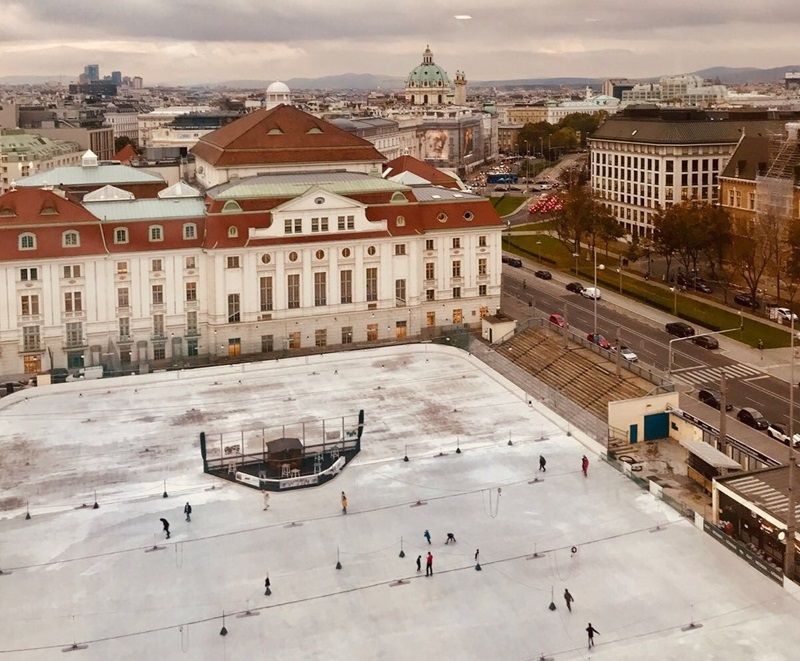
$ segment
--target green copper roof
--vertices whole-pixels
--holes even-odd
[[[447,73],[440,67],[434,63],[428,64],[421,64],[414,68],[410,73],[407,82],[407,87],[450,87],[450,82]]]
[[[271,197],[292,198],[304,194],[311,186],[319,186],[332,193],[346,196],[358,193],[408,191],[410,187],[379,177],[355,172],[337,171],[265,175],[236,180],[212,188],[207,191],[212,198],[223,200]]]

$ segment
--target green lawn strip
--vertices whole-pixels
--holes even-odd
[[[512,227],[512,231],[523,231],[546,232],[555,229],[555,221],[551,220],[544,220],[546,221],[528,223],[521,225],[516,225]]]
[[[574,258],[562,243],[554,237],[521,236],[504,238],[503,246],[505,250],[528,257],[538,258],[539,253],[543,263],[574,273]],[[738,328],[740,324],[740,315],[734,311],[721,308],[678,294],[677,299],[677,316],[715,331]],[[742,329],[725,335],[754,347],[762,340],[766,349],[789,346],[791,337],[787,331],[745,317]],[[669,313],[673,313],[674,293],[666,289],[623,273],[622,288],[625,295]],[[610,291],[619,291],[619,275],[616,271],[616,260],[612,260],[604,270],[598,270],[598,282]],[[594,281],[593,267],[581,259],[578,266],[578,272],[586,281]],[[542,241],[538,247],[535,241]]]
[[[501,216],[507,215],[514,212],[527,198],[523,196],[505,196],[498,198],[491,198],[492,205],[494,206],[498,214]]]

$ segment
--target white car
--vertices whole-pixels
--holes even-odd
[[[589,288],[585,288],[580,292],[582,296],[594,300],[601,300],[601,292],[599,288],[591,287],[587,287]]]
[[[615,352],[618,351],[623,359],[629,362],[637,362],[638,358],[637,354],[628,347],[622,344],[619,348],[615,347],[611,350]]]
[[[770,423],[770,424],[766,431],[769,436],[783,443],[788,446],[789,444],[789,437],[784,427],[780,424]],[[794,447],[800,447],[800,433],[794,433]]]
[[[781,323],[791,324],[792,319],[796,323],[798,320],[798,314],[792,313],[790,309],[782,307],[778,307],[773,309],[774,318]]]

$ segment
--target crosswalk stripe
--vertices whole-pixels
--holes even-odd
[[[763,372],[747,365],[737,364],[721,367],[708,367],[686,370],[672,375],[674,380],[682,383],[693,384],[715,383],[720,380],[722,372],[724,371],[726,378],[739,379],[764,376]]]

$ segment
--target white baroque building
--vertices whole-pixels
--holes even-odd
[[[182,183],[161,191],[156,199],[136,199],[128,192],[105,186],[79,204],[45,188],[20,188],[0,197],[0,374],[34,373],[56,367],[103,365],[111,370],[134,371],[183,362],[194,356],[227,357],[423,336],[449,326],[472,326],[500,306],[501,222],[486,198],[426,183],[411,187],[360,170],[370,143],[350,135],[335,149],[323,140],[317,155],[310,154],[308,123],[319,121],[294,108],[283,119],[282,145],[306,145],[304,160],[288,172],[282,156],[262,162],[266,174],[231,178],[202,193]],[[209,144],[223,144],[234,123],[210,135]],[[339,131],[321,121],[323,131]],[[307,170],[308,158],[320,167]]]

